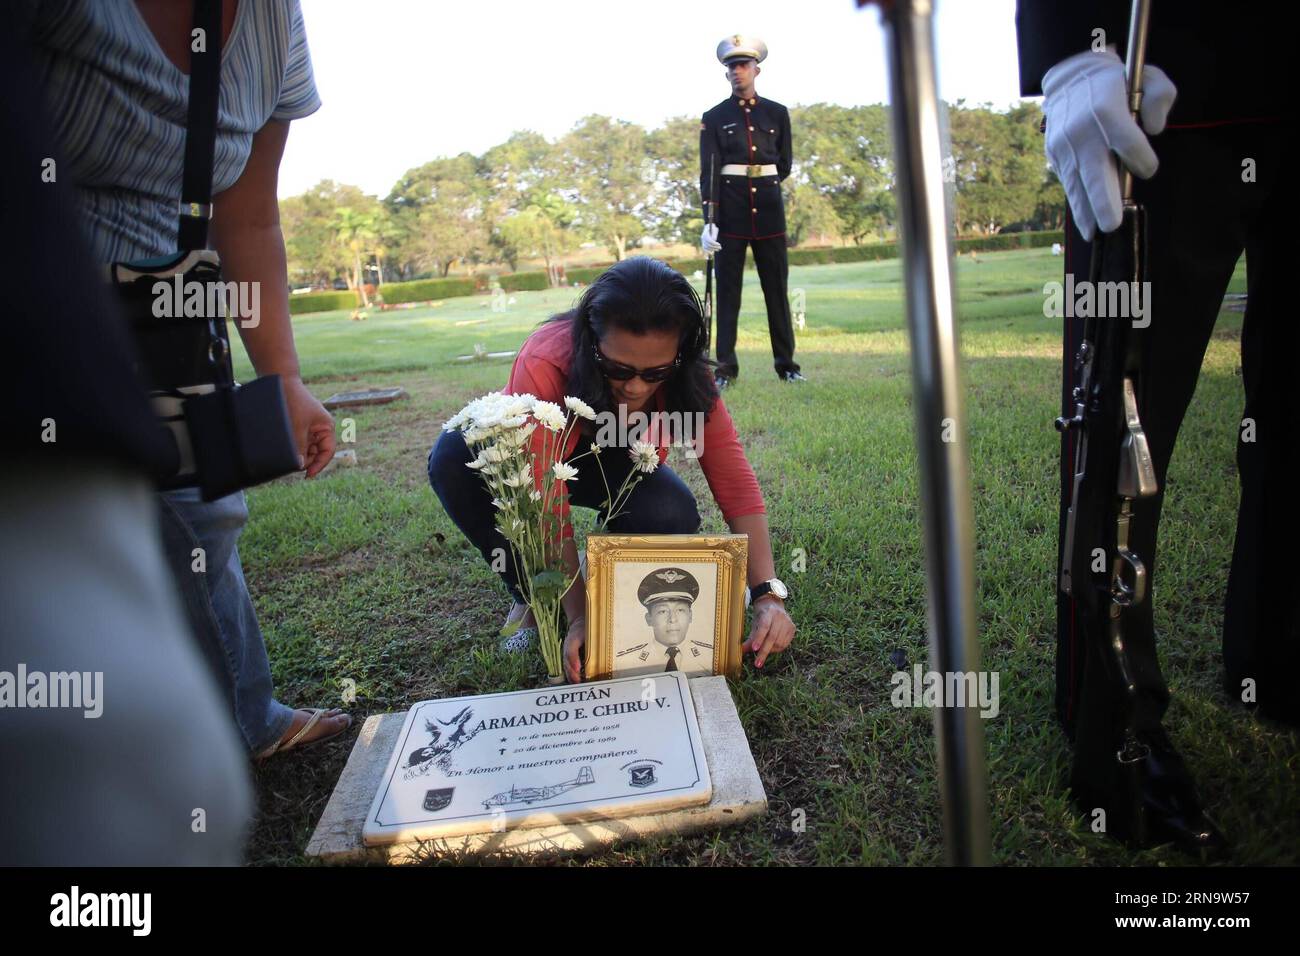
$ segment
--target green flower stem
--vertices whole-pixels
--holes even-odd
[[[563,658],[560,616],[561,606],[557,600],[540,602],[534,609],[538,630],[540,646],[549,677],[558,677],[563,675]]]

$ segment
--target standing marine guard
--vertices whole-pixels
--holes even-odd
[[[724,65],[733,94],[703,115],[700,133],[701,185],[706,225],[700,241],[705,255],[715,255],[718,289],[717,381],[721,389],[739,374],[735,350],[746,247],[751,245],[766,304],[775,370],[784,382],[806,381],[794,359],[794,334],[787,292],[788,269],[786,231],[781,185],[791,172],[792,152],[789,113],[784,105],[757,96],[753,85],[768,51],[762,40],[735,34],[719,43],[716,56]]]

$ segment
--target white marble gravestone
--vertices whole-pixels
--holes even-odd
[[[516,828],[644,814],[709,803],[712,787],[693,700],[685,675],[679,672],[418,703],[407,714],[363,827],[363,841],[370,846],[503,831]]]

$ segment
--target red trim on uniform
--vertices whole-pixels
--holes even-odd
[[[758,240],[775,238],[785,236],[785,232],[763,236],[745,236],[727,233],[720,233],[720,235],[730,238],[744,239],[749,240]]]
[[[1267,117],[1258,117],[1210,121],[1197,123],[1175,124],[1168,124],[1165,129],[1190,129],[1211,128],[1225,126],[1258,123],[1281,123],[1285,117],[1279,116],[1269,116]]]

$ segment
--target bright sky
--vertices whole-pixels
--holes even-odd
[[[730,94],[714,49],[723,37],[736,32],[762,37],[770,48],[756,91],[788,106],[824,102],[850,106],[888,101],[883,39],[876,8],[856,9],[853,0],[748,0],[740,5],[717,0],[563,0],[557,3],[517,0],[301,0],[323,109],[293,124],[280,174],[280,197],[297,194],[324,178],[351,183],[382,197],[404,171],[440,156],[482,152],[520,129],[531,129],[554,139],[585,115],[599,112],[653,128],[674,115],[698,115]],[[1018,99],[1013,0],[938,0],[936,29],[941,97],[1004,108]]]

